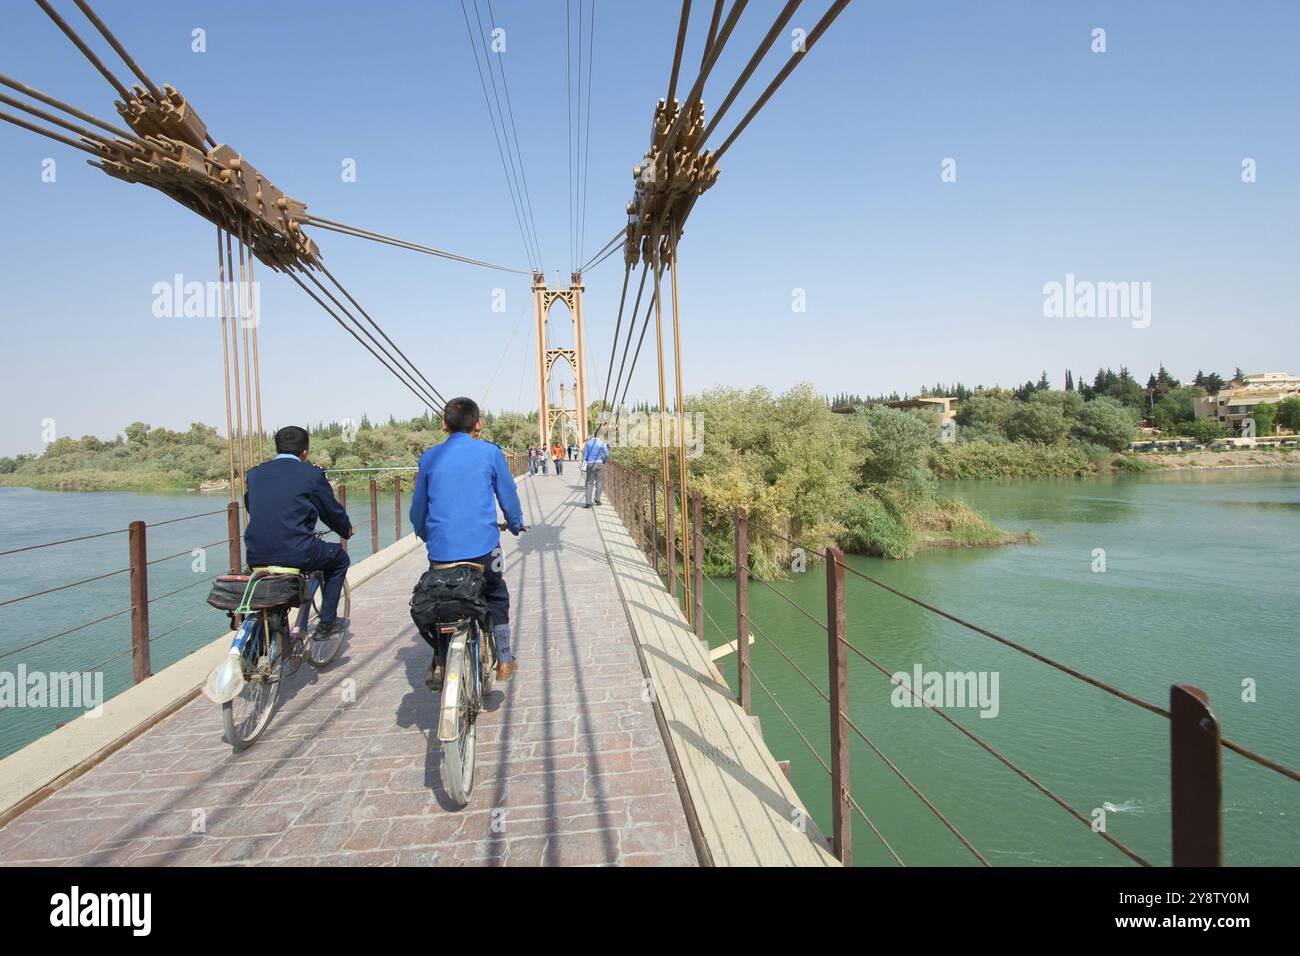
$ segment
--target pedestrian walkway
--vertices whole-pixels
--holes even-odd
[[[235,754],[223,740],[219,709],[202,698],[183,707],[0,830],[0,864],[195,865],[252,864],[405,865],[694,865],[697,861],[684,810],[618,589],[594,517],[582,508],[576,466],[572,474],[529,477],[519,483],[530,531],[517,539],[505,534],[505,573],[512,595],[513,643],[520,667],[511,683],[496,687],[480,720],[477,786],[470,806],[454,810],[443,791],[438,743],[431,740],[435,701],[422,684],[430,653],[409,619],[407,601],[427,561],[419,547],[365,584],[352,597],[353,632],[333,665],[319,673],[306,665],[287,681],[268,732],[248,751]]]

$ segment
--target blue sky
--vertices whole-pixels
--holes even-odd
[[[814,384],[828,392],[910,391],[937,380],[1013,384],[1047,371],[1054,381],[1124,363],[1143,376],[1160,362],[1185,379],[1199,368],[1300,371],[1296,326],[1300,286],[1300,70],[1300,5],[1288,2],[967,3],[885,4],[856,0],[724,158],[718,184],[699,201],[682,238],[680,276],[686,387]],[[214,132],[315,213],[492,261],[527,265],[457,2],[231,2],[223,4],[98,0],[97,9],[154,79],[184,91]],[[0,454],[40,450],[42,419],[54,418],[59,434],[116,434],[133,419],[173,427],[223,419],[219,336],[211,319],[154,319],[152,285],[162,280],[214,278],[212,226],[151,190],[109,179],[68,148],[0,123],[0,314],[6,342]],[[484,395],[491,409],[535,406],[528,280],[327,233],[316,234],[329,266],[445,394]],[[588,256],[620,227],[655,100],[665,93],[676,27],[676,5],[597,0],[586,245]],[[263,407],[270,424],[419,413],[421,407],[287,278],[262,271]],[[496,21],[507,30],[506,70],[547,276],[570,269],[563,1],[495,0]],[[111,120],[113,91],[33,4],[11,3],[0,43],[2,71]],[[1045,319],[1042,286],[1070,274],[1084,280],[1151,282],[1151,325],[1139,330],[1123,319]],[[587,331],[592,364],[603,383],[622,271],[617,256],[587,274]],[[780,7],[778,0],[752,0],[705,91],[706,108],[716,105]],[[788,38],[776,48],[720,129],[726,134],[789,51]],[[711,5],[697,2],[686,62],[692,79]],[[631,398],[654,398],[652,351],[639,364]],[[791,25],[810,29],[828,0],[807,0]],[[58,160],[56,183],[41,182],[43,158]],[[190,51],[194,27],[207,31],[207,53]],[[1241,182],[1241,161],[1256,160],[1258,182]],[[357,160],[357,182],[341,182],[343,159]],[[1091,31],[1106,29],[1106,53],[1091,52]],[[941,163],[956,159],[957,182],[941,182]],[[59,4],[68,20],[92,33],[71,3]],[[495,288],[506,288],[507,312],[491,311]],[[793,289],[805,289],[807,311],[791,311]]]

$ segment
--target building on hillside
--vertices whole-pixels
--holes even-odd
[[[958,400],[955,396],[923,396],[915,398],[882,402],[887,407],[908,410],[927,410],[935,412],[938,416],[941,425],[955,418],[955,406]]]
[[[1195,413],[1198,418],[1212,418],[1229,426],[1235,432],[1240,432],[1242,420],[1250,416],[1253,407],[1259,404],[1279,402],[1290,397],[1300,395],[1300,377],[1280,372],[1268,372],[1244,376],[1239,382],[1235,380],[1217,394],[1195,399]]]

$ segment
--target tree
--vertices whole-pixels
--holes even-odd
[[[1012,414],[1007,424],[1007,434],[1012,440],[1037,442],[1047,445],[1055,444],[1065,437],[1069,426],[1061,408],[1046,402],[1031,401],[1021,404]]]
[[[1073,392],[1075,388],[1071,370],[1067,369],[1065,373],[1065,390]]]
[[[1277,405],[1269,403],[1260,403],[1251,408],[1249,415],[1255,422],[1255,436],[1274,435],[1277,410]]]
[[[1103,446],[1113,451],[1123,450],[1132,441],[1136,424],[1134,412],[1113,398],[1100,396],[1081,408],[1073,428],[1073,433],[1079,440]]]
[[[1083,397],[1078,392],[1061,390],[1035,391],[1030,401],[1034,403],[1045,404],[1058,408],[1068,422],[1074,419],[1085,404]]]
[[[1005,426],[1016,406],[1011,397],[1001,390],[990,390],[982,393],[977,393],[961,404],[956,414],[956,420],[959,426],[965,428],[978,425],[1004,432]]]
[[[124,430],[127,444],[137,448],[144,446],[147,442],[150,430],[150,426],[142,422],[136,421],[126,426]]]
[[[1226,437],[1229,430],[1226,424],[1211,418],[1198,418],[1188,422],[1182,423],[1179,429],[1183,434],[1194,439],[1201,444],[1208,444],[1216,439]]]
[[[1300,396],[1293,396],[1276,403],[1276,424],[1280,425],[1293,432],[1300,431]]]
[[[1118,375],[1112,378],[1105,389],[1100,393],[1115,399],[1124,405],[1133,408],[1141,408],[1144,404],[1144,390],[1130,374],[1127,368],[1122,366]]]
[[[879,405],[868,408],[862,416],[867,428],[867,456],[862,468],[862,479],[867,486],[891,485],[908,492],[918,491],[930,478],[925,459],[934,439],[931,429],[923,419],[903,411]]]
[[[1176,433],[1183,422],[1192,421],[1195,417],[1195,400],[1203,395],[1204,389],[1197,386],[1180,386],[1171,390],[1157,402],[1152,413],[1153,424],[1163,432]]]

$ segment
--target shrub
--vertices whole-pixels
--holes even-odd
[[[1111,397],[1100,396],[1085,404],[1077,416],[1073,429],[1074,436],[1081,441],[1101,445],[1113,451],[1124,450],[1133,439],[1136,427],[1136,413]]]

